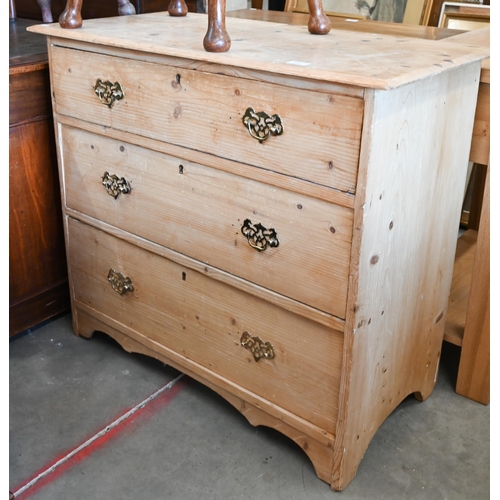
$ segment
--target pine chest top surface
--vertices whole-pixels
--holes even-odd
[[[202,41],[207,29],[207,15],[190,13],[185,17],[170,17],[167,12],[156,13],[86,20],[80,29],[62,29],[58,23],[33,26],[28,30],[53,37],[68,39],[129,50],[177,57],[185,59],[276,73],[302,78],[306,78],[376,89],[390,89],[475,61],[489,57],[489,48],[473,42],[460,44],[444,40],[417,39],[408,37],[332,29],[328,35],[310,35],[306,26],[298,26],[227,17],[226,26],[232,41],[231,49],[224,53],[211,53],[204,50]]]

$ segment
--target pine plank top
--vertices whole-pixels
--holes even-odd
[[[489,57],[489,48],[475,43],[454,43],[444,40],[417,39],[408,37],[332,29],[328,35],[312,35],[307,32],[307,27],[227,17],[226,26],[232,41],[231,49],[225,53],[210,53],[205,51],[202,44],[207,28],[207,15],[190,13],[186,17],[176,18],[163,12],[130,16],[85,20],[80,29],[63,29],[57,23],[33,26],[27,30],[46,35],[132,50],[178,57],[211,63],[283,74],[301,78],[315,79],[376,89],[390,89],[472,62]]]

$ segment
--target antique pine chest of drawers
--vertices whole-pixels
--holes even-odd
[[[177,19],[163,13],[87,21],[79,30],[65,30],[54,24],[31,29],[47,36],[75,334],[89,338],[96,329],[114,337],[125,349],[151,355],[183,371],[219,393],[255,424],[273,427],[297,442],[312,460],[318,476],[339,491],[349,484],[376,429],[408,394],[427,399],[436,381],[464,184],[483,49],[443,42],[334,30],[325,36],[310,36],[305,27],[232,19],[226,20],[234,37],[231,51],[222,54],[206,53],[202,46],[207,17],[195,14]]]

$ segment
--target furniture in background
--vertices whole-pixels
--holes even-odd
[[[43,22],[47,23],[51,23],[55,20],[52,11],[52,0],[37,0],[41,10]],[[128,1],[130,0],[116,0],[117,14],[120,15],[132,15],[136,14],[135,6]],[[59,22],[63,22],[61,16],[68,15],[63,11],[57,11],[56,18],[59,18]],[[72,9],[69,1],[65,9]],[[76,0],[76,2],[80,4],[80,11],[81,9],[81,4],[83,0]],[[70,25],[65,27],[71,27]]]
[[[471,281],[467,300],[459,369],[456,388],[457,393],[484,404],[488,404],[490,400],[490,250],[490,197],[489,162],[488,164],[483,203],[474,259],[472,263]]]
[[[426,3],[425,8],[425,15],[424,24],[429,26],[438,27],[441,16],[441,13],[443,9],[443,4],[448,0],[425,0]],[[490,5],[490,0],[486,0],[478,1],[471,0],[466,2],[461,2],[472,6],[480,4],[485,5]]]
[[[218,392],[255,424],[273,427],[293,439],[310,456],[319,477],[341,491],[353,478],[376,429],[409,393],[425,400],[433,390],[441,349],[467,165],[481,62],[489,50],[479,46],[413,38],[399,44],[400,37],[347,30],[323,37],[309,36],[302,26],[272,26],[228,16],[230,30],[238,34],[238,52],[215,54],[199,50],[206,27],[206,16],[193,14],[180,21],[164,15],[116,17],[103,22],[87,21],[92,30],[67,30],[55,24],[29,28],[49,38],[54,113],[60,152],[64,224],[67,237],[74,333],[89,338],[97,329],[111,335],[128,350],[153,356],[183,371]]]
[[[226,27],[225,20],[228,2],[224,0],[212,0],[205,5],[208,21],[207,31],[203,39],[203,48],[209,52],[225,52],[229,50],[231,45],[231,39]],[[85,16],[82,10],[84,4],[83,0],[68,0],[63,11],[58,18],[58,22],[61,27],[67,29],[76,29],[81,27]],[[330,30],[330,21],[323,11],[322,0],[309,0],[312,6],[308,25],[308,29],[311,34],[327,34]],[[179,17],[187,15],[188,9],[185,0],[170,0],[167,10],[170,16]],[[42,18],[52,18],[51,11],[46,7],[51,0],[37,0],[43,8]],[[242,2],[246,6],[246,0],[228,0],[235,10],[239,7],[238,2]],[[118,0],[119,6],[130,5],[128,0]],[[123,8],[122,15],[130,14],[130,9]]]
[[[458,240],[455,265],[446,321],[444,340],[461,347],[460,360],[456,388],[457,393],[481,403],[488,404],[490,400],[490,257],[490,237],[489,233],[490,219],[490,176],[489,172],[490,156],[490,59],[482,63],[482,66],[470,155],[469,160],[474,163],[475,178],[473,200],[468,221],[468,229]],[[489,29],[481,29],[467,32],[454,36],[451,40],[457,43],[475,43],[490,47]]]
[[[375,21],[410,24],[411,25],[425,25],[429,16],[432,0],[414,0],[395,2],[391,0],[368,0],[364,1],[346,0],[323,0],[323,6],[325,11],[329,16],[336,17],[342,17],[351,19],[363,19]],[[286,0],[284,12],[290,12],[309,13],[308,0]]]
[[[352,4],[352,9],[348,12],[337,11],[338,2],[334,0],[323,0],[323,7],[326,14],[330,17],[339,17],[355,19],[366,19],[366,15],[361,15],[355,7],[354,1]],[[284,12],[309,13],[308,0],[286,0],[284,8]]]
[[[9,336],[19,333],[59,314],[68,311],[70,306],[61,209],[59,181],[58,177],[49,78],[46,41],[44,37],[27,32],[26,28],[35,22],[12,17],[14,22],[9,24]]]
[[[356,20],[356,22],[351,22],[343,16],[329,16],[332,29],[350,31],[361,33],[376,33],[386,35],[402,36],[410,38],[426,39],[431,40],[442,40],[463,32],[458,30],[451,30],[442,28],[422,26],[417,24],[407,24],[365,20]],[[244,19],[280,23],[299,26],[307,25],[309,16],[305,13],[247,9],[242,9],[226,13],[228,17],[233,17]]]
[[[82,6],[81,12],[83,19],[87,19],[118,16],[118,7],[117,0],[84,0]],[[16,0],[17,14],[19,18],[29,19],[43,21],[41,9],[37,0]],[[169,0],[130,0],[137,14],[156,12],[167,11]],[[55,22],[66,7],[66,0],[51,0],[51,9]],[[196,0],[186,0],[186,2],[189,12],[196,12]]]
[[[444,2],[441,11],[438,26],[451,29],[470,30],[484,28],[490,24],[490,5],[475,4],[460,2]]]

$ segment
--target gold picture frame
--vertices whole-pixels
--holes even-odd
[[[326,14],[330,16],[355,19],[372,20],[387,22],[397,22],[407,24],[425,24],[425,20],[428,19],[433,0],[323,0],[323,7]],[[284,12],[295,12],[308,13],[308,8],[307,0],[286,0]]]
[[[429,19],[432,6],[434,0],[408,0],[403,21],[403,24],[422,25],[427,25]]]
[[[438,26],[444,28],[469,31],[470,30],[483,28],[490,24],[490,5],[475,4],[466,2],[447,2],[445,1],[442,6]]]

